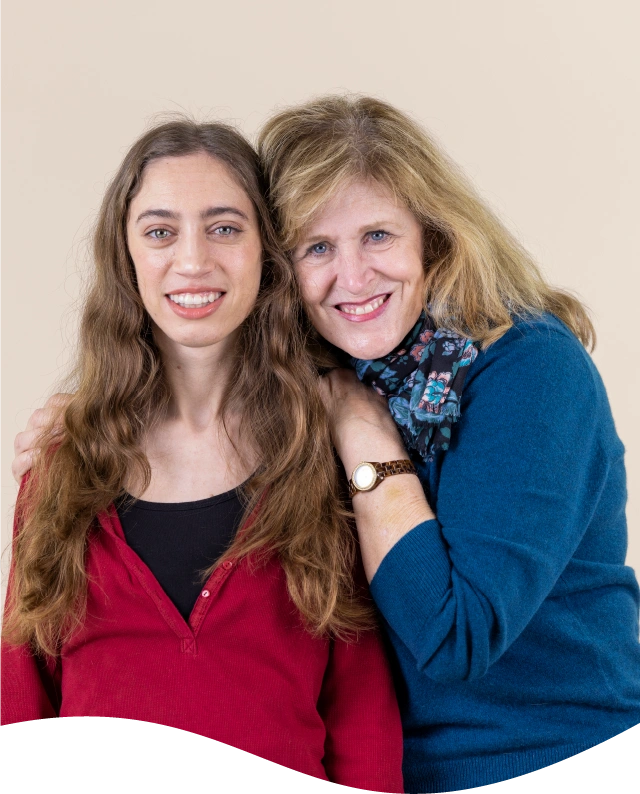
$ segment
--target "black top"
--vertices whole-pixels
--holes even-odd
[[[149,568],[187,622],[202,588],[204,571],[216,562],[233,541],[244,511],[238,488],[225,493],[194,502],[164,503],[134,500],[129,495],[115,503],[127,542]]]

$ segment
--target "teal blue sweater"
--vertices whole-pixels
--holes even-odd
[[[426,495],[437,517],[412,529],[384,557],[370,588],[386,624],[393,649],[405,736],[404,783],[409,792],[445,792],[493,783],[534,770],[576,754],[640,722],[640,645],[638,639],[638,586],[633,570],[626,566],[625,475],[622,444],[616,433],[604,386],[590,358],[573,334],[556,317],[520,322],[471,364],[450,449],[418,468]]]

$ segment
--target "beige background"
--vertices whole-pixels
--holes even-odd
[[[637,43],[640,15],[637,2],[577,0],[498,1],[366,0],[309,3],[302,0],[177,2],[138,0],[86,2],[79,0],[4,0],[4,158],[2,492],[3,548],[8,541],[10,513],[16,491],[10,472],[13,437],[67,369],[85,257],[84,241],[107,181],[128,146],[156,111],[184,109],[203,117],[233,119],[252,134],[273,108],[300,101],[314,94],[345,89],[377,95],[412,113],[431,129],[536,256],[552,282],[575,289],[593,310],[600,339],[595,358],[607,386],[618,430],[628,449],[630,564],[640,570],[640,451],[637,348],[639,235],[638,230],[638,186],[640,175],[640,67]]]

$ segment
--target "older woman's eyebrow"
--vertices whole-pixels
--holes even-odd
[[[365,233],[383,229],[390,226],[394,223],[389,220],[377,220],[375,221],[364,225],[358,228],[356,232],[357,235],[361,235]],[[312,245],[318,242],[323,242],[331,239],[332,235],[330,234],[314,234],[314,235],[301,238],[297,245],[299,247]]]
[[[386,220],[378,220],[366,224],[360,227],[358,231],[359,234],[363,234],[369,232],[380,230],[384,230],[384,228],[392,225],[394,221]]]
[[[229,206],[217,206],[210,207],[200,213],[200,216],[203,220],[218,216],[219,215],[230,214],[236,215],[248,221],[247,214],[237,208]],[[165,209],[155,208],[144,211],[137,217],[136,222],[137,223],[144,219],[153,217],[158,218],[175,220],[179,220],[181,214]]]

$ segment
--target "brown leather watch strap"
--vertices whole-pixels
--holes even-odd
[[[385,478],[392,475],[405,473],[416,474],[415,465],[408,459],[402,459],[382,463],[366,461],[360,462],[354,471],[360,466],[367,463],[375,469],[377,477],[372,486],[365,489],[357,487],[354,482],[353,474],[349,482],[349,495],[351,499],[357,491],[372,490]]]

